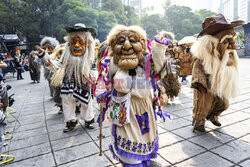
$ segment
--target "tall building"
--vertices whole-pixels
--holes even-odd
[[[220,0],[220,5],[219,12],[223,14],[227,18],[231,21],[239,19],[246,21],[244,22],[249,22],[250,20],[250,0]]]
[[[129,1],[130,3],[130,0],[122,0],[122,2],[123,4],[128,6],[129,5],[130,5]]]
[[[249,13],[250,11],[250,0],[237,0],[239,1],[238,6],[239,4],[238,8],[239,6],[239,11],[238,11],[239,13],[238,14],[239,18],[243,20],[248,22],[249,21],[250,21]]]
[[[142,0],[122,0],[122,2],[124,5],[128,5],[134,7],[135,8],[135,12],[140,18],[142,14]]]

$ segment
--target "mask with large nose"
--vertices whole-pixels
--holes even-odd
[[[85,54],[86,50],[86,40],[82,39],[79,37],[75,37],[71,39],[70,44],[70,50],[72,54],[72,55],[77,56],[83,56]]]
[[[48,54],[52,54],[55,50],[55,49],[51,44],[47,43],[46,42],[43,46],[43,48]]]
[[[218,43],[217,49],[219,53],[219,57],[221,61],[225,55],[228,54],[229,58],[228,61],[227,66],[232,66],[234,61],[235,51],[237,48],[235,41],[234,37],[235,39],[236,34],[233,28],[232,28],[220,32],[215,35],[219,40],[219,45]]]
[[[115,40],[113,42],[112,40],[111,46],[114,53],[114,63],[118,65],[120,68],[125,69],[133,69],[137,67],[139,63],[144,59],[143,55],[145,52],[145,41],[144,39],[140,39],[139,35],[134,32],[130,31],[122,31],[117,35]]]

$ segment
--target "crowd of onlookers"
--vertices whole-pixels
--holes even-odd
[[[6,74],[9,73],[13,74],[13,78],[14,77],[16,76],[17,80],[25,79],[22,77],[22,73],[26,71],[30,71],[30,75],[31,79],[34,83],[36,80],[38,84],[40,81],[40,66],[41,62],[37,55],[38,54],[34,51],[32,51],[29,55],[23,54],[19,56],[15,56],[14,58],[1,58],[0,62],[1,61],[7,65],[7,67],[5,68],[1,68],[0,71],[0,80],[2,76],[2,78],[5,78]]]

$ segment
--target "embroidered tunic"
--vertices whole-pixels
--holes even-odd
[[[123,157],[128,158],[132,158],[139,161],[143,164],[144,163],[148,164],[151,158],[155,158],[157,156],[158,144],[158,138],[156,116],[153,110],[152,99],[153,99],[152,88],[149,79],[145,79],[145,70],[139,65],[136,69],[136,73],[134,87],[131,92],[130,107],[130,123],[120,127],[113,124],[112,127],[112,135],[113,141],[111,145],[110,144],[110,149],[113,153],[115,155],[124,162]],[[114,64],[111,58],[110,69],[111,78],[114,79],[114,87],[117,92],[117,96],[123,96],[129,92],[132,81],[132,77],[128,74],[130,70],[123,70],[119,68]]]

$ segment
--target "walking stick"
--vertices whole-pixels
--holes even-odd
[[[99,147],[100,149],[99,156],[102,156],[102,125],[103,111],[103,99],[101,99],[100,108],[100,127],[99,142]]]

